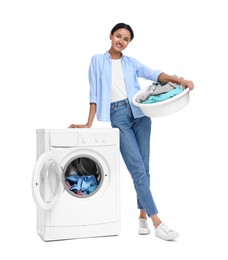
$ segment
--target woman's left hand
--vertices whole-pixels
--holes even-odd
[[[189,80],[185,80],[185,79],[180,77],[180,78],[176,76],[172,76],[162,72],[159,76],[158,79],[159,82],[164,82],[164,83],[168,82],[172,82],[182,86],[184,89],[188,87],[191,90],[195,89],[194,88],[194,84],[193,82]]]
[[[190,89],[188,90],[193,90],[194,88],[194,83],[192,81],[188,80],[182,79],[180,83],[184,89],[188,87]]]

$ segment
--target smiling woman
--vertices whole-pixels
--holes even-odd
[[[89,69],[90,93],[90,110],[87,124],[83,125],[72,124],[70,128],[85,127],[91,127],[96,113],[98,121],[104,121],[111,122],[111,127],[120,129],[120,150],[125,163],[132,177],[137,197],[137,203],[139,211],[139,224],[138,233],[141,235],[149,234],[150,230],[146,220],[148,216],[152,221],[155,228],[155,236],[165,240],[172,240],[178,237],[178,233],[170,229],[162,222],[158,216],[158,211],[150,189],[150,177],[149,168],[150,146],[151,118],[144,115],[140,108],[135,106],[132,102],[132,98],[140,89],[138,77],[153,81],[168,82],[168,81],[182,85],[185,88],[193,89],[194,86],[192,82],[165,74],[159,70],[153,70],[142,64],[133,58],[123,55],[123,49],[124,51],[134,37],[133,29],[127,24],[123,23],[118,23],[112,29],[109,37],[111,41],[111,48],[103,54],[93,55]]]
[[[134,34],[132,29],[129,25],[122,23],[120,23],[113,27],[110,34],[111,46],[110,53],[112,57],[112,59],[120,59],[122,55],[121,51],[123,51],[128,45],[130,41],[134,38]]]

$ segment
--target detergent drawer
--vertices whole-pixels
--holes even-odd
[[[73,132],[70,131],[66,132],[51,132],[50,135],[50,146],[55,147],[71,147],[78,146],[78,134],[77,132]]]

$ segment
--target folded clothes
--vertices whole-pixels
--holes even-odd
[[[144,101],[140,103],[144,104],[149,104],[157,102],[163,101],[177,95],[183,91],[183,89],[181,85],[178,85],[176,88],[169,91],[163,94],[155,95],[151,95]]]
[[[87,195],[95,191],[98,185],[98,183],[94,175],[85,176],[73,175],[71,176],[66,176],[65,181],[66,179],[66,186],[72,191],[79,195]]]

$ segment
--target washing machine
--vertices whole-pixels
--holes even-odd
[[[119,235],[120,231],[120,196],[119,173],[119,130],[114,128],[101,129],[91,128],[72,129],[36,129],[37,147],[37,158],[33,173],[32,182],[32,193],[37,209],[37,232],[44,241],[70,239],[90,237],[109,236]]]

